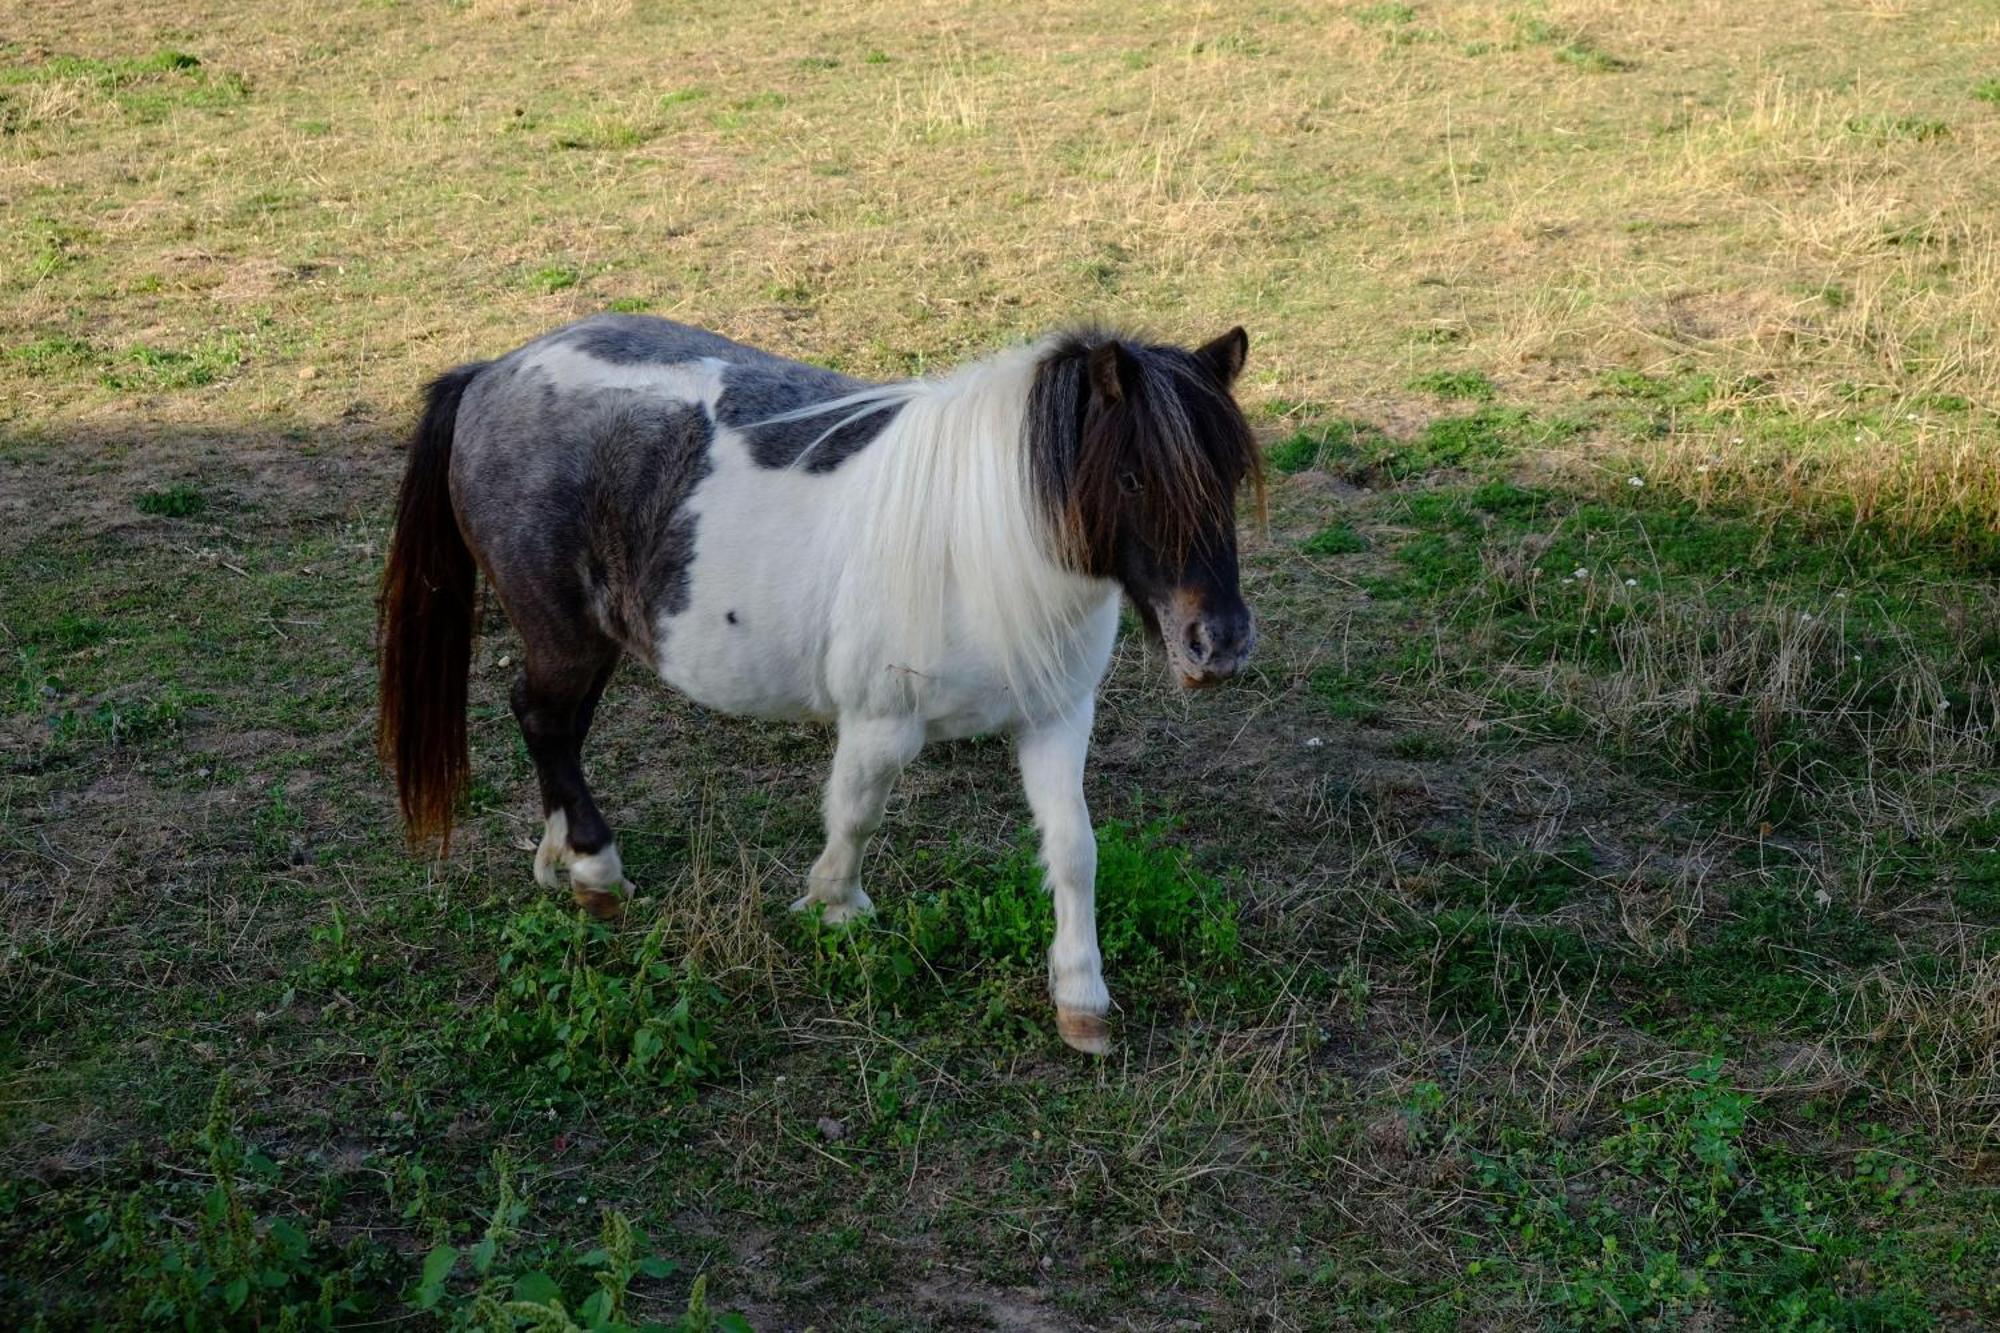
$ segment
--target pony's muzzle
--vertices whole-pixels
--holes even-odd
[[[1219,612],[1204,608],[1183,623],[1172,646],[1171,655],[1183,685],[1192,688],[1210,687],[1234,676],[1247,663],[1256,641],[1255,622],[1248,609],[1240,603]]]

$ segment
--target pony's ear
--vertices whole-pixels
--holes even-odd
[[[1225,388],[1231,387],[1244,366],[1247,357],[1248,343],[1247,334],[1241,326],[1237,326],[1199,349],[1194,355],[1213,372]]]
[[[1096,396],[1106,403],[1118,403],[1126,399],[1139,378],[1139,369],[1129,351],[1114,338],[1094,348],[1089,353],[1088,366],[1091,385]]]

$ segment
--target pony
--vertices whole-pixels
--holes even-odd
[[[932,377],[875,385],[748,347],[708,331],[646,316],[601,315],[562,327],[497,359],[453,368],[432,381],[408,454],[378,606],[379,742],[411,841],[447,852],[455,812],[469,784],[466,709],[477,578],[483,576],[522,641],[510,702],[537,774],[545,823],[533,874],[597,917],[615,916],[632,893],[614,835],[595,804],[581,764],[581,750],[612,670],[627,652],[696,703],[732,714],[832,722],[837,737],[823,804],[825,842],[794,909],[817,908],[830,926],[870,912],[860,864],[896,777],[927,741],[1011,733],[1057,922],[1047,968],[1060,1037],[1086,1054],[1110,1049],[1109,1004],[1095,926],[1096,845],[1082,784],[1097,689],[1108,665],[1125,596],[1183,687],[1208,686],[1238,673],[1254,648],[1254,620],[1238,589],[1237,491],[1262,488],[1259,450],[1232,393],[1249,348],[1240,326],[1192,351],[1089,329],[1057,333]]]

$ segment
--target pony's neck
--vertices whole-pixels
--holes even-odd
[[[1039,343],[1006,351],[933,380],[916,380],[879,391],[901,403],[895,419],[869,451],[878,459],[856,546],[866,586],[879,589],[901,653],[916,659],[905,664],[924,672],[947,667],[946,655],[969,648],[996,667],[1021,698],[1071,693],[1075,685],[1077,642],[1092,611],[1102,606],[1113,585],[1072,572],[1060,558],[1055,520],[1035,488],[1023,441],[1030,394],[1048,345]]]

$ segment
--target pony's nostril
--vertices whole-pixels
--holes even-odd
[[[1205,663],[1211,655],[1213,647],[1213,640],[1209,629],[1205,622],[1198,620],[1188,623],[1185,632],[1185,640],[1188,657],[1193,664],[1199,665]]]

